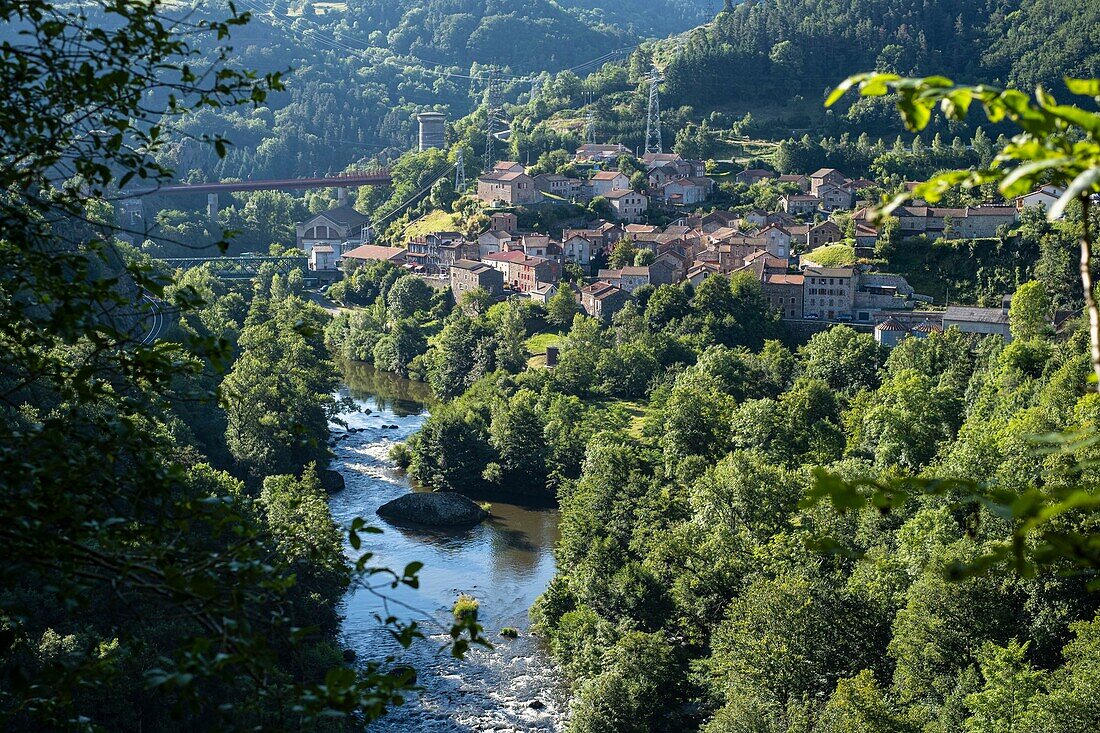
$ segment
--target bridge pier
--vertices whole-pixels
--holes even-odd
[[[348,187],[342,186],[337,188],[338,204],[343,205],[347,203],[348,193]]]
[[[213,219],[218,219],[218,194],[214,193],[208,193],[206,196],[206,215]]]

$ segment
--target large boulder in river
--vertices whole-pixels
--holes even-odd
[[[341,491],[345,488],[345,481],[343,476],[339,472],[329,469],[322,469],[317,472],[320,483],[324,491],[329,494],[337,493]]]
[[[477,524],[489,516],[488,512],[468,498],[460,494],[449,492],[437,492],[433,493],[409,493],[383,505],[377,510],[377,514],[388,520],[430,526],[459,526]]]

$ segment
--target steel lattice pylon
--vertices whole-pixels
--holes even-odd
[[[654,67],[648,77],[650,82],[645,149],[645,154],[659,154],[663,152],[663,147],[661,131],[660,109],[658,85],[663,79],[658,69]]]
[[[500,94],[498,82],[495,76],[495,70],[490,69],[488,77],[488,85],[486,91],[486,133],[484,159],[484,170],[487,172],[491,170],[494,162],[495,154],[495,147],[494,143],[500,114]]]

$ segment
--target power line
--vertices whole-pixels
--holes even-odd
[[[373,223],[376,228],[387,222],[399,213],[411,205],[440,181],[449,176],[455,165],[451,164],[442,169],[442,173],[431,180],[429,184],[415,193],[382,218]]]

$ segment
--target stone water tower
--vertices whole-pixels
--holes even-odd
[[[425,112],[417,115],[419,126],[419,151],[423,152],[431,148],[444,149],[445,141],[445,115],[437,112]]]

